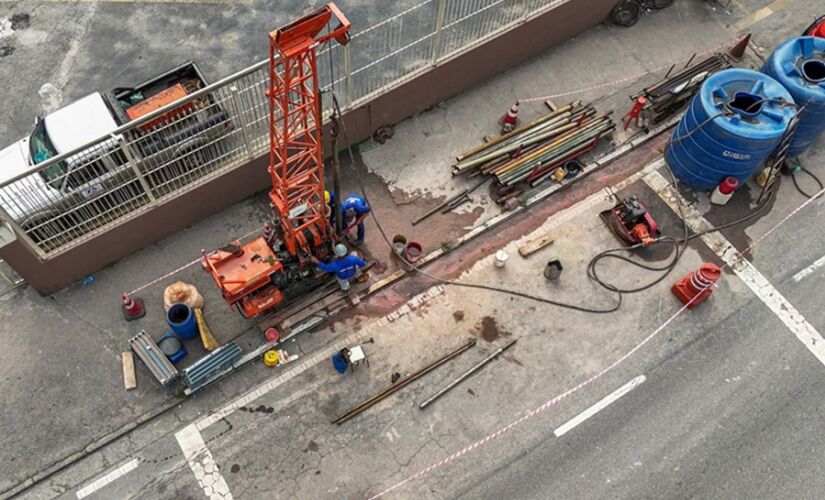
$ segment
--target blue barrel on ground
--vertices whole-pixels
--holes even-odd
[[[786,88],[799,106],[804,106],[801,112],[800,119],[788,152],[790,156],[796,156],[804,152],[825,130],[825,38],[807,36],[789,39],[778,46],[768,59],[762,71],[776,80]]]
[[[744,69],[728,69],[714,74],[707,78],[693,99],[671,137],[665,152],[665,158],[672,171],[681,182],[693,188],[707,190],[713,189],[730,176],[737,178],[741,184],[748,180],[777,146],[795,113],[791,94],[774,79],[760,72]]]
[[[195,338],[199,334],[194,312],[188,305],[181,303],[176,303],[171,306],[167,313],[167,322],[173,332],[179,336],[182,340],[190,340]]]

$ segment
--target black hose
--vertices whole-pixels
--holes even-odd
[[[807,198],[812,198],[817,195],[812,195],[802,189],[798,182],[797,175],[801,172],[807,174],[819,187],[818,191],[822,191],[825,187],[820,179],[812,172],[804,167],[800,166],[799,171],[792,174],[793,183],[798,192]]]

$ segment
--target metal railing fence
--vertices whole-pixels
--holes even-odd
[[[268,61],[262,61],[202,89],[195,89],[186,97],[124,125],[108,135],[65,154],[55,156],[0,184],[0,217],[12,224],[18,233],[42,258],[60,253],[210,179],[237,167],[268,151]],[[369,99],[408,78],[532,16],[570,0],[425,0],[386,20],[354,34],[348,46],[333,45],[319,52],[317,62],[324,110],[332,108],[328,90],[334,90],[345,109]]]

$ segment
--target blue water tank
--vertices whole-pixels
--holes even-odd
[[[672,135],[665,152],[666,161],[676,176],[685,184],[698,189],[713,189],[729,176],[736,177],[742,185],[773,151],[782,137],[795,113],[792,97],[785,88],[769,76],[755,71],[743,69],[728,69],[714,74],[707,78],[694,98]]]
[[[788,40],[779,45],[770,56],[762,71],[775,79],[787,89],[799,106],[804,106],[788,155],[795,156],[804,152],[825,129],[825,38],[811,37],[796,37]]]

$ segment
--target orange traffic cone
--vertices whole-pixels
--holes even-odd
[[[721,275],[721,269],[716,265],[712,263],[704,263],[697,271],[689,273],[674,284],[671,290],[683,304],[687,304],[687,308],[691,309],[705,301],[711,295],[713,285],[717,282]]]
[[[143,301],[139,298],[133,299],[129,297],[126,293],[123,293],[121,298],[122,302],[122,310],[125,321],[130,321],[145,316],[146,312]]]
[[[518,113],[519,101],[515,101],[509,111],[500,119],[501,129],[501,133],[504,134],[509,132],[513,130],[516,126],[518,122]]]

